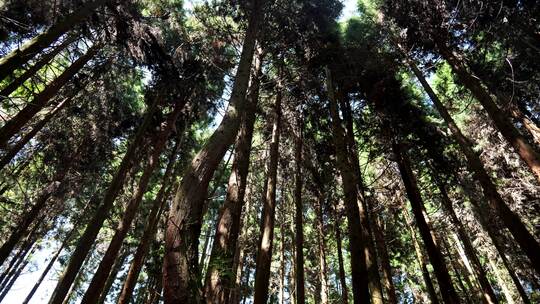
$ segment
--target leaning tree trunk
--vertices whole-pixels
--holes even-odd
[[[423,279],[426,286],[427,291],[432,304],[438,304],[439,302],[432,279],[431,279],[427,265],[426,259],[423,253],[415,233],[414,229],[412,225],[412,220],[410,217],[405,205],[402,203],[403,212],[404,218],[405,216],[405,221],[409,229],[415,250],[416,255],[419,266],[421,269]]]
[[[390,261],[388,253],[388,249],[385,237],[382,226],[382,222],[379,215],[374,217],[373,222],[373,230],[375,239],[375,243],[379,257],[381,262],[383,278],[383,282],[386,290],[387,291],[388,301],[389,304],[396,304],[398,303],[391,269]]]
[[[274,107],[272,136],[269,149],[269,157],[267,190],[262,213],[262,219],[261,234],[256,261],[255,285],[254,298],[254,304],[263,304],[267,302],[269,290],[270,269],[271,265],[273,240],[276,203],[276,192],[277,174],[279,155],[279,145],[281,126],[281,107],[282,95],[281,88],[279,85]]]
[[[353,299],[354,303],[370,303],[369,283],[365,255],[363,248],[366,241],[363,237],[362,232],[362,228],[360,220],[359,205],[357,194],[357,187],[354,168],[350,163],[345,135],[345,131],[342,126],[339,116],[335,92],[334,92],[331,72],[329,68],[326,69],[328,98],[330,103],[330,112],[332,120],[333,137],[337,156],[336,162],[341,174],[345,205],[348,222],[349,242],[349,249],[351,256],[351,274],[353,286]]]
[[[474,273],[477,277],[480,284],[482,297],[484,303],[493,304],[498,303],[496,296],[487,278],[487,274],[483,267],[471,241],[465,230],[463,225],[457,216],[454,210],[447,192],[445,186],[439,178],[435,175],[436,182],[442,197],[441,201],[442,205],[449,217],[452,224],[456,230],[464,246],[464,250],[467,257],[472,263],[471,263]]]
[[[62,304],[84,261],[91,249],[104,222],[107,218],[116,198],[123,186],[127,173],[132,167],[140,147],[143,141],[144,135],[153,118],[153,114],[156,108],[160,98],[155,98],[153,104],[149,107],[142,123],[139,127],[126,152],[104,196],[93,217],[87,225],[82,235],[77,242],[77,246],[72,254],[69,262],[60,278],[50,299],[49,304]],[[96,201],[98,197],[94,197],[91,201]]]
[[[147,189],[150,179],[159,163],[159,159],[170,135],[175,126],[176,121],[185,105],[188,96],[182,101],[177,101],[173,111],[169,116],[162,130],[157,134],[145,168],[141,177],[138,185],[131,198],[125,208],[122,219],[118,226],[100,263],[83,297],[81,303],[86,304],[95,304],[99,298],[113,265],[121,248],[123,242],[137,213],[141,201]]]
[[[296,247],[295,245],[296,262],[295,266],[296,284],[296,304],[305,304],[305,298],[304,258],[303,249],[304,245],[303,228],[303,217],[302,194],[302,167],[303,131],[302,133],[303,123],[302,118],[297,119],[298,129],[295,138],[295,146],[294,150],[295,164],[295,171],[294,175],[295,181],[294,195],[295,215],[295,239]],[[302,113],[297,113],[297,115],[302,115]]]
[[[36,63],[15,79],[0,91],[0,100],[10,97],[8,96],[23,84],[27,80],[33,76],[43,67],[48,63],[58,54],[62,51],[70,44],[75,41],[77,36],[73,34],[73,36],[66,38],[60,45],[56,46],[53,50],[39,58],[39,59]]]
[[[12,118],[5,123],[5,125],[0,128],[0,150],[6,147],[9,140],[23,128],[25,124],[29,121],[41,110],[46,106],[51,98],[53,98],[66,83],[73,78],[73,76],[83,68],[88,61],[92,59],[99,49],[99,46],[92,46],[85,54],[80,57],[49,84],[45,88],[43,91],[36,95],[32,101],[30,102]]]
[[[60,20],[55,24],[23,45],[23,46],[13,51],[4,57],[0,59],[0,81],[1,81],[15,70],[18,69],[29,60],[41,52],[52,43],[72,29],[91,15],[93,11],[110,0],[95,0],[87,3],[86,4]]]
[[[120,256],[117,256],[113,265],[110,273],[106,280],[105,280],[103,289],[100,293],[99,297],[96,303],[101,304],[105,303],[106,300],[111,288],[115,281],[117,276],[125,262],[130,253],[129,248],[125,248]]]
[[[480,184],[490,206],[507,227],[531,262],[533,267],[538,274],[540,274],[540,245],[521,220],[518,215],[513,212],[504,201],[490,177],[480,159],[478,155],[473,149],[473,145],[469,139],[463,134],[451,116],[431,87],[421,72],[412,61],[409,60],[409,65],[431,99],[438,111],[449,127],[466,158],[468,168],[472,172],[474,177]]]
[[[456,304],[461,302],[455,290],[443,257],[432,234],[429,227],[424,214],[424,206],[416,180],[411,167],[410,162],[403,148],[403,144],[392,142],[392,149],[397,161],[399,169],[412,209],[413,213],[431,263],[438,281],[443,301],[447,304]]]
[[[259,24],[262,18],[262,0],[255,0],[250,18],[238,67],[236,78],[234,82],[228,109],[220,125],[205,145],[194,158],[191,164],[185,172],[181,183],[178,189],[170,212],[165,235],[165,252],[163,268],[163,279],[164,299],[166,304],[179,303],[202,303],[198,263],[198,243],[203,215],[203,205],[210,180],[228,148],[233,142],[240,126],[241,117],[246,110],[245,99]]]
[[[240,228],[241,216],[246,188],[253,134],[256,115],[256,107],[259,97],[259,83],[262,72],[261,67],[261,56],[257,56],[255,63],[246,111],[242,118],[242,122],[236,142],[234,158],[229,179],[226,198],[220,210],[217,222],[213,245],[206,274],[205,291],[206,302],[219,304],[227,303],[236,278],[230,275],[231,270],[236,271],[233,267],[235,254]]]
[[[527,139],[519,131],[512,123],[507,114],[500,109],[494,99],[482,84],[480,80],[470,73],[462,59],[448,48],[444,42],[438,42],[437,45],[441,54],[449,64],[457,75],[465,87],[468,88],[475,97],[482,105],[492,120],[499,131],[525,163],[527,164],[539,183],[540,183],[540,153],[534,149]],[[539,250],[536,250],[536,256],[540,258],[538,254]]]

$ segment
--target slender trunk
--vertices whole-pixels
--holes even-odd
[[[109,0],[95,0],[87,3],[83,6],[63,18],[58,22],[17,49],[0,59],[0,81],[17,69],[21,68],[21,66],[55,41],[64,34],[73,29],[73,27],[80,23],[90,16],[94,10],[107,2]]]
[[[319,273],[321,288],[320,298],[321,298],[320,304],[329,304],[328,272],[326,257],[326,250],[325,233],[323,217],[323,209],[324,197],[322,193],[319,193],[316,200],[315,205],[316,214],[317,218],[317,238],[318,242],[319,264]]]
[[[47,105],[50,99],[54,97],[65,84],[75,76],[86,64],[89,61],[96,55],[100,48],[97,46],[93,46],[83,55],[74,62],[55,79],[51,83],[47,85],[43,91],[36,95],[32,101],[30,102],[12,118],[5,123],[0,129],[0,148],[4,148],[8,146],[8,141],[22,129],[35,115]]]
[[[34,223],[41,211],[45,208],[50,197],[54,195],[59,190],[69,168],[65,168],[55,176],[54,180],[45,187],[36,199],[35,203],[28,211],[24,213],[22,218],[17,222],[17,226],[11,233],[6,241],[0,248],[0,266],[4,263],[20,240],[27,232],[30,226]]]
[[[241,216],[246,188],[255,119],[256,119],[256,107],[259,97],[259,83],[262,72],[260,55],[256,57],[250,90],[248,97],[246,111],[242,118],[242,122],[236,142],[234,158],[229,179],[226,198],[220,210],[217,222],[213,245],[208,268],[206,275],[205,290],[206,303],[226,303],[234,284],[233,276],[229,276],[229,271],[234,269],[234,256],[240,229]]]
[[[412,226],[412,221],[407,210],[404,209],[406,208],[403,204],[403,213],[405,217],[406,223],[410,231],[418,262],[421,269],[423,279],[426,286],[427,291],[432,304],[438,304],[439,302],[435,288],[428,271],[426,259],[422,251],[414,230]]]
[[[421,83],[440,114],[447,124],[454,136],[466,158],[468,169],[472,172],[475,179],[479,182],[488,201],[489,205],[503,222],[530,260],[533,267],[538,274],[540,274],[540,245],[521,220],[518,215],[513,212],[504,201],[500,195],[480,159],[477,153],[473,150],[473,146],[470,140],[463,134],[438,97],[423,76],[420,70],[415,66],[413,62],[409,61],[411,68]]]
[[[343,304],[349,304],[348,297],[348,291],[345,274],[343,257],[342,250],[342,242],[341,233],[339,225],[341,222],[337,215],[337,211],[335,211],[334,226],[337,248],[338,259],[339,275],[339,279],[341,290],[341,298]]]
[[[43,129],[43,127],[63,109],[71,103],[73,97],[68,97],[57,106],[54,110],[49,113],[40,121],[33,127],[31,131],[26,134],[9,149],[0,160],[0,170],[2,170],[21,150],[37,133]]]
[[[352,111],[350,103],[347,98],[342,97],[341,101],[343,117],[346,127],[346,137],[350,162],[354,168],[357,188],[358,204],[362,229],[363,238],[365,241],[363,249],[365,253],[366,264],[368,269],[369,289],[371,293],[371,298],[372,304],[383,304],[383,298],[381,280],[378,267],[375,247],[372,235],[373,235],[371,222],[369,212],[369,206],[368,201],[365,196],[365,188],[358,158],[358,153],[353,124]]]
[[[261,237],[259,243],[256,261],[255,285],[254,298],[254,304],[262,304],[266,303],[268,298],[270,271],[272,252],[276,202],[276,190],[277,174],[279,155],[279,145],[281,126],[281,109],[282,95],[281,88],[279,85],[274,107],[272,136],[269,149],[269,155],[270,157],[268,169],[268,186],[263,208],[262,217]]]
[[[302,194],[302,167],[303,131],[302,133],[303,123],[302,118],[297,120],[298,129],[295,140],[295,149],[294,153],[295,161],[295,184],[294,193],[295,215],[295,240],[296,246],[295,250],[296,258],[295,270],[296,280],[296,304],[305,304],[304,269],[304,262],[303,245],[304,241],[303,232],[303,217]],[[296,115],[302,115],[301,113]]]
[[[493,224],[490,220],[492,217],[489,211],[484,208],[481,203],[477,200],[475,195],[471,192],[470,185],[462,183],[462,187],[469,198],[470,198],[472,209],[476,219],[478,219],[483,229],[488,235],[491,240],[507,271],[512,280],[512,281],[524,304],[529,304],[531,303],[525,290],[518,277],[514,268],[506,256],[506,250],[502,240],[504,239],[501,233],[500,228],[491,226]]]
[[[471,265],[480,285],[482,291],[481,293],[483,302],[493,304],[498,302],[494,292],[487,278],[487,274],[482,265],[475,249],[462,223],[455,212],[445,187],[441,180],[436,175],[436,183],[442,197],[441,201],[442,205],[449,217],[452,224],[456,230],[464,246],[464,250],[467,258],[472,262]]]
[[[123,241],[126,236],[137,213],[141,201],[147,189],[150,179],[159,163],[159,159],[170,135],[175,126],[176,121],[185,105],[187,99],[187,95],[184,101],[176,103],[173,112],[169,114],[165,125],[154,140],[153,149],[150,153],[149,158],[138,185],[132,197],[129,201],[126,207],[121,221],[118,226],[114,235],[109,244],[109,246],[99,265],[81,302],[83,304],[91,304],[96,303],[104,286],[106,279],[109,275],[113,265],[121,248]]]
[[[384,285],[387,292],[388,299],[388,303],[393,304],[397,304],[397,299],[391,268],[386,241],[382,226],[383,226],[380,216],[375,216],[373,223],[373,230],[375,239],[375,243],[377,250],[381,263],[382,268],[383,280]]]
[[[466,282],[464,284],[462,273],[464,270],[461,264],[456,259],[449,245],[444,237],[441,240],[441,247],[446,251],[446,255],[450,266],[455,275],[455,280],[457,283],[457,285],[462,292],[462,295],[464,299],[464,303],[471,304],[471,293],[477,293],[477,290],[471,289],[471,284],[467,277],[465,278]]]
[[[20,265],[24,262],[25,258],[32,248],[35,242],[29,237],[23,245],[19,250],[16,256],[14,256],[9,265],[2,274],[2,278],[0,280],[0,293],[4,291],[4,290],[11,280],[16,273]]]
[[[450,304],[456,304],[461,302],[454,288],[447,268],[445,264],[444,259],[434,237],[430,232],[430,228],[426,220],[423,201],[414,175],[402,143],[392,142],[392,148],[397,161],[400,173],[405,186],[415,219],[432,265],[440,287],[441,294],[445,303]]]
[[[514,304],[515,302],[511,293],[497,265],[495,260],[489,259],[489,262],[492,269],[495,274],[496,278],[499,283],[499,287],[500,286],[508,304]]]
[[[262,12],[262,0],[255,0],[250,18],[242,52],[227,111],[220,125],[205,145],[194,158],[191,164],[185,172],[181,183],[177,191],[169,217],[165,237],[165,253],[163,267],[163,284],[165,303],[202,303],[202,296],[197,260],[198,256],[198,243],[203,215],[202,207],[208,189],[208,185],[213,174],[228,148],[232,143],[237,135],[243,113],[246,111],[245,99],[257,35]]]
[[[32,254],[33,254],[37,247],[35,245],[34,247],[27,256],[23,259],[24,261],[20,264],[15,272],[7,283],[7,285],[3,287],[2,293],[0,295],[0,302],[2,302],[6,295],[7,295],[17,279],[21,273],[30,261],[30,258]]]
[[[351,272],[353,287],[353,299],[354,303],[366,303],[370,302],[369,283],[364,246],[365,240],[363,236],[359,210],[359,204],[357,194],[357,180],[355,177],[354,165],[349,162],[349,153],[345,136],[345,131],[342,127],[338,112],[336,97],[333,87],[331,71],[327,67],[326,72],[327,89],[330,103],[330,112],[332,119],[333,136],[334,140],[337,158],[336,162],[341,174],[346,212],[348,221],[349,243],[349,250],[351,254]]]
[[[115,200],[123,186],[127,174],[132,167],[144,137],[147,128],[152,120],[153,114],[160,99],[156,98],[148,110],[142,123],[139,127],[128,148],[106,192],[93,217],[87,225],[82,236],[80,237],[76,248],[72,254],[69,262],[60,278],[48,304],[61,304],[64,300],[79,271],[93,244],[104,222],[113,206]],[[96,201],[98,197],[93,197],[92,201]]]
[[[280,277],[279,282],[279,304],[285,304],[284,299],[285,301],[285,224],[284,211],[282,211],[281,221],[280,228],[280,269],[279,273]],[[283,208],[283,203],[282,205],[282,210]],[[283,189],[282,192],[283,194]]]
[[[440,42],[436,44],[441,54],[450,65],[465,87],[467,87],[475,97],[482,105],[492,120],[499,131],[514,149],[515,151],[529,167],[536,178],[540,183],[540,153],[534,149],[527,139],[521,134],[508,118],[508,115],[500,109],[494,99],[482,84],[480,80],[471,73],[468,70],[462,59],[455,55],[444,43]],[[537,246],[535,253],[540,252],[540,247],[534,239],[528,240],[535,242]],[[537,258],[540,259],[539,255],[536,254]]]
[[[104,286],[100,294],[96,303],[101,304],[105,303],[106,300],[111,288],[115,281],[118,274],[125,262],[131,251],[127,248],[125,248],[120,256],[117,256],[111,269],[110,273],[104,283]]]
[[[19,87],[28,79],[34,75],[43,67],[49,62],[58,54],[62,51],[70,44],[75,41],[77,36],[67,37],[66,40],[59,45],[53,48],[53,50],[39,58],[37,62],[18,77],[16,78],[10,83],[0,91],[0,100],[6,98]]]
[[[458,264],[462,270],[465,269],[468,275],[464,274],[469,290],[474,290],[478,298],[483,302],[488,302],[484,299],[485,297],[481,289],[482,288],[479,282],[472,265],[470,260],[461,245],[461,242],[459,237],[456,233],[452,233],[452,237],[454,242],[454,246],[456,251],[459,256]]]

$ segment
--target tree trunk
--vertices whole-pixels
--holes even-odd
[[[93,46],[83,55],[74,62],[55,79],[51,83],[47,85],[43,91],[36,95],[32,101],[30,102],[12,118],[5,123],[0,129],[0,149],[3,149],[8,146],[8,141],[22,129],[26,123],[32,119],[35,115],[47,105],[49,100],[54,97],[65,84],[75,76],[75,74],[81,70],[87,62],[93,58],[100,48],[99,46]]]
[[[58,105],[54,110],[49,113],[40,121],[33,127],[31,131],[26,134],[18,141],[11,147],[9,149],[0,160],[0,170],[2,170],[21,150],[38,132],[42,130],[45,125],[59,112],[71,103],[73,96],[67,98]]]
[[[113,263],[112,269],[104,284],[104,286],[96,303],[101,304],[105,303],[106,300],[111,288],[115,281],[118,274],[122,268],[123,265],[130,253],[128,249],[126,247],[121,255],[116,257],[114,264]]]
[[[248,95],[246,110],[242,118],[242,122],[236,142],[234,158],[228,183],[226,199],[221,208],[217,222],[213,245],[208,268],[206,275],[205,290],[206,303],[220,304],[227,303],[232,288],[235,282],[234,277],[228,273],[235,270],[233,262],[240,230],[241,215],[245,196],[253,133],[256,116],[256,107],[259,97],[259,84],[262,73],[261,66],[262,55],[256,56],[250,91]]]
[[[52,182],[47,185],[37,197],[34,205],[28,211],[24,213],[22,218],[17,222],[17,226],[11,233],[6,241],[0,248],[0,266],[4,263],[22,237],[25,235],[29,228],[35,221],[40,213],[45,207],[48,200],[52,196],[59,190],[69,168],[66,168],[57,173]]]
[[[465,137],[444,106],[414,63],[409,60],[409,65],[419,80],[440,114],[447,124],[454,136],[466,158],[468,168],[472,172],[474,177],[480,184],[490,206],[510,231],[513,236],[530,260],[535,271],[540,274],[540,245],[521,220],[518,215],[513,212],[503,200],[482,163],[477,153],[473,150],[473,146],[469,139]]]
[[[146,166],[140,179],[139,184],[128,203],[123,214],[122,219],[118,226],[114,235],[109,244],[109,246],[99,265],[81,302],[83,304],[95,304],[99,298],[105,283],[120,250],[123,242],[136,215],[141,201],[147,189],[150,179],[159,163],[159,159],[172,131],[175,127],[175,123],[186,103],[188,96],[186,96],[184,100],[176,102],[173,112],[170,113],[162,130],[157,134],[153,144],[153,149],[150,153]]]
[[[332,120],[332,127],[337,159],[337,166],[340,170],[344,196],[344,200],[348,223],[349,241],[349,250],[351,254],[351,272],[353,287],[353,299],[354,303],[370,303],[369,283],[364,247],[365,240],[363,236],[359,210],[359,204],[357,194],[357,181],[353,164],[349,162],[349,158],[345,133],[339,117],[335,91],[334,93],[331,71],[327,68],[326,70],[328,98],[330,103],[330,112]]]
[[[343,304],[349,304],[348,297],[348,291],[345,274],[343,257],[342,250],[342,242],[341,233],[339,225],[341,222],[340,218],[338,217],[338,213],[339,212],[335,211],[334,223],[334,227],[336,239],[337,249],[338,260],[339,272],[339,279],[341,290],[341,299]]]
[[[410,217],[405,205],[402,205],[404,218],[405,216],[406,223],[410,231],[418,262],[421,269],[423,279],[426,286],[427,291],[432,304],[438,304],[439,302],[435,288],[428,271],[426,260],[424,255],[422,251],[412,224],[412,220]]]
[[[408,158],[403,148],[403,144],[392,142],[392,149],[396,158],[401,176],[406,189],[413,213],[431,263],[438,281],[443,301],[447,304],[456,304],[461,302],[454,288],[447,268],[445,264],[444,259],[434,237],[430,232],[430,228],[426,220],[423,202],[420,193],[419,189]]]
[[[466,256],[471,261],[471,265],[482,290],[482,299],[484,303],[492,304],[499,303],[492,288],[487,278],[487,274],[482,265],[475,249],[467,234],[463,225],[457,216],[453,208],[452,203],[449,198],[444,185],[437,175],[435,177],[437,186],[438,186],[441,196],[441,203],[449,217],[451,222],[458,234],[460,239],[463,243]]]
[[[151,207],[151,211],[146,221],[147,224],[145,228],[127,274],[117,302],[119,304],[126,304],[130,303],[136,283],[146,257],[150,248],[151,243],[154,239],[161,215],[166,206],[166,203],[172,189],[172,176],[176,158],[180,149],[182,136],[180,134],[171,153],[163,178],[161,186],[155,198]],[[183,133],[184,130],[180,130],[178,134]]]
[[[21,273],[30,261],[30,256],[33,254],[37,247],[35,246],[34,246],[28,255],[25,257],[20,265],[18,265],[17,269],[5,286],[3,286],[3,289],[1,294],[0,295],[0,302],[2,302],[6,295],[7,295],[17,279]]]
[[[499,284],[508,304],[515,304],[512,293],[510,291],[502,275],[499,270],[495,260],[490,259],[489,262],[492,269],[495,274],[496,278],[499,283]]]
[[[326,253],[325,230],[323,216],[323,209],[324,197],[322,193],[318,193],[315,203],[315,208],[317,219],[317,239],[318,243],[319,263],[319,273],[321,288],[320,299],[321,297],[320,304],[329,304],[328,272],[326,257]]]
[[[25,81],[36,74],[39,70],[52,60],[55,56],[65,49],[71,43],[76,40],[77,36],[75,34],[74,36],[68,37],[63,42],[48,53],[41,56],[37,62],[18,77],[16,78],[10,83],[0,91],[0,100],[6,98],[19,87],[24,84]]]
[[[209,139],[205,146],[199,151],[185,172],[181,183],[179,187],[170,212],[165,237],[165,252],[163,268],[163,279],[165,304],[180,303],[201,303],[202,299],[198,266],[197,262],[198,254],[198,243],[203,215],[202,209],[209,182],[220,161],[238,133],[242,116],[246,109],[245,97],[248,85],[255,44],[262,12],[262,0],[254,0],[252,14],[249,21],[235,81],[232,90],[228,109],[220,125]]]
[[[17,49],[0,59],[0,81],[1,81],[15,70],[21,68],[27,61],[31,59],[37,54],[50,45],[60,37],[73,29],[73,27],[80,23],[90,16],[94,10],[106,3],[109,0],[95,0],[87,3],[83,6],[63,18],[58,22]]]
[[[285,304],[285,226],[284,205],[282,202],[281,206],[282,206],[280,230],[280,267],[279,276],[280,274],[279,283],[279,304]],[[284,192],[282,189],[282,193]]]
[[[69,262],[60,278],[48,304],[61,304],[64,300],[83,263],[94,243],[99,232],[111,209],[118,194],[122,188],[127,174],[132,167],[144,137],[147,128],[152,120],[153,114],[160,99],[156,98],[148,110],[142,123],[139,127],[128,148],[102,200],[93,217],[87,225],[82,236],[79,239],[76,248],[72,254]],[[91,201],[97,201],[97,195]]]
[[[303,131],[302,133],[303,123],[301,116],[297,122],[298,128],[295,138],[295,146],[294,150],[295,164],[295,174],[294,172],[295,180],[294,196],[295,214],[295,239],[296,247],[295,245],[296,262],[295,266],[296,284],[296,304],[305,304],[304,269],[304,262],[303,245],[304,241],[303,232],[303,217],[302,194],[302,167]],[[297,115],[302,115],[302,113],[297,113]]]
[[[269,149],[269,155],[270,157],[268,169],[268,185],[263,207],[261,233],[256,261],[255,285],[254,298],[254,304],[262,304],[267,303],[272,252],[276,202],[276,192],[277,174],[279,155],[279,145],[281,126],[281,107],[282,97],[281,86],[278,85],[278,90],[274,107],[272,136]]]
[[[499,131],[514,149],[524,162],[528,165],[538,182],[540,182],[540,153],[534,149],[527,139],[520,133],[508,118],[508,115],[500,109],[494,99],[484,87],[479,79],[469,72],[462,59],[451,51],[444,43],[438,41],[437,45],[441,54],[449,64],[457,75],[465,87],[468,88],[475,97],[482,105],[492,120]],[[540,252],[540,247],[537,247],[536,253]],[[533,239],[528,241],[534,241],[534,237]]]
[[[388,301],[389,304],[396,304],[398,303],[394,284],[393,279],[386,241],[382,226],[382,222],[380,217],[375,216],[373,223],[373,230],[375,239],[375,243],[379,257],[381,262],[383,278],[383,282],[386,290],[387,291]]]

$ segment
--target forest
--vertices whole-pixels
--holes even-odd
[[[540,304],[540,1],[533,0],[178,0],[4,0],[0,2],[0,303],[99,304],[251,304],[374,304],[421,303],[444,304]]]

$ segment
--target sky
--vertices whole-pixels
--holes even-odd
[[[44,248],[35,254],[33,260],[33,266],[27,267],[23,273],[16,282],[4,300],[7,303],[21,303],[38,278],[50,257],[53,255],[58,244],[54,243],[45,243]],[[60,265],[57,262],[36,293],[30,303],[42,303],[47,300],[55,285],[55,277],[61,269]],[[346,20],[355,14],[356,10],[356,5],[358,0],[340,0],[344,5],[342,13],[340,17],[340,21]],[[185,7],[189,9],[193,7],[193,3],[200,2],[200,0],[186,0]]]

